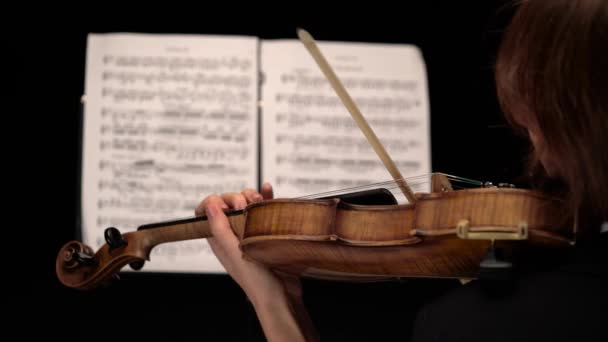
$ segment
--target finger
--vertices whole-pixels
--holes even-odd
[[[261,194],[264,199],[270,199],[274,198],[273,189],[271,184],[267,182],[266,182],[262,184],[262,187]]]
[[[247,199],[242,195],[244,194],[235,192],[231,192],[229,193],[225,193],[221,195],[222,198],[225,203],[230,207],[236,209],[242,209],[246,207],[247,205]]]
[[[260,193],[259,194],[256,190],[249,188],[247,189],[246,189],[241,192],[245,198],[246,198],[248,203],[253,203],[261,201],[264,199]]]
[[[202,201],[201,201],[195,210],[195,215],[197,216],[201,216],[206,215],[205,208],[211,203],[215,203],[220,206],[219,207],[223,209],[227,209],[229,207],[228,206],[220,196],[216,194],[213,194],[208,196]]]
[[[222,251],[222,253],[229,253],[227,254],[235,253],[231,250],[238,250],[238,240],[232,229],[229,221],[222,209],[219,202],[210,202],[205,208],[205,212],[207,216],[212,235],[212,240]]]

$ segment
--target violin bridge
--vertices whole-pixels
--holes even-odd
[[[481,240],[526,240],[528,237],[528,226],[526,222],[520,222],[518,226],[513,228],[505,227],[488,227],[472,228],[469,221],[465,219],[458,221],[456,232],[457,230],[457,236],[462,239]]]

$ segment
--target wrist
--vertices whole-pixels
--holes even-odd
[[[267,310],[279,307],[282,305],[286,305],[288,300],[283,290],[277,291],[259,291],[246,292],[247,298],[252,304],[256,311],[261,310]]]
[[[284,290],[279,291],[268,291],[258,292],[248,297],[252,304],[260,322],[268,341],[305,341],[308,332],[301,330],[298,313],[294,311],[294,309]]]

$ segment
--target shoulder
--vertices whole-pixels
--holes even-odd
[[[540,340],[563,341],[583,340],[588,341],[608,341],[608,330],[604,328],[605,319],[608,315],[608,250],[598,250],[590,254],[586,252],[553,269],[529,274],[518,278],[506,292],[498,293],[487,290],[483,281],[474,281],[451,292],[424,307],[418,314],[414,329],[414,341],[536,341]]]

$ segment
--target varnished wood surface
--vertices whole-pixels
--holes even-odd
[[[244,245],[243,249],[246,254],[256,260],[287,272],[299,272],[303,275],[316,278],[349,281],[361,281],[391,279],[402,277],[431,277],[460,278],[475,277],[480,262],[485,254],[489,241],[468,241],[451,238],[427,239],[420,243],[406,246],[358,246],[346,245],[329,241],[319,242],[272,239]]]
[[[248,208],[247,230],[242,241],[242,249],[249,257],[281,270],[313,277],[337,280],[376,280],[400,277],[433,277],[466,278],[475,276],[490,244],[488,240],[464,240],[456,237],[456,227],[461,220],[467,220],[473,232],[516,232],[523,223],[530,231],[529,242],[541,245],[556,245],[567,246],[571,240],[571,226],[558,226],[560,203],[536,193],[519,189],[482,188],[430,194],[419,194],[416,204],[384,206],[366,206],[330,203],[326,206],[311,203],[269,202]],[[272,215],[256,213],[259,208],[272,211]],[[299,215],[295,217],[289,213],[297,209]],[[307,225],[315,219],[319,219],[319,224]],[[259,218],[265,218],[260,222],[254,222]]]

